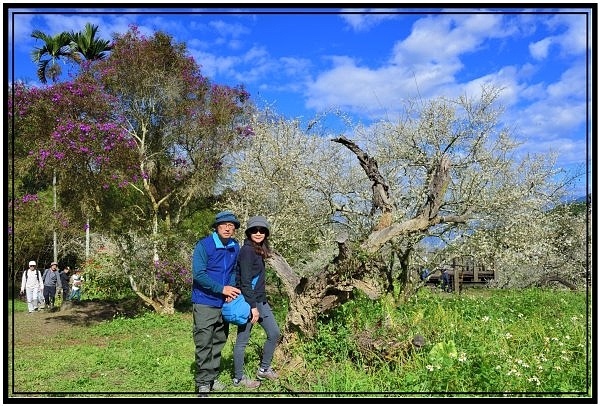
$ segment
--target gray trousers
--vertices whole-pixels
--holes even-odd
[[[267,336],[263,349],[260,368],[266,368],[270,367],[274,352],[280,337],[280,331],[271,309],[267,302],[261,302],[256,305],[259,312],[258,324],[264,329]],[[244,374],[244,367],[245,349],[250,339],[253,324],[249,322],[242,326],[238,326],[237,335],[233,353],[234,359],[234,378],[241,379]]]
[[[221,352],[227,340],[229,325],[223,321],[221,314],[222,309],[199,304],[193,304],[193,338],[195,346],[195,362],[196,366],[195,381],[197,386],[206,385],[210,385],[216,378],[220,372]]]

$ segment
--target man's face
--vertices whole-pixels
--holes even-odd
[[[219,236],[221,239],[226,240],[230,238],[234,235],[236,229],[235,228],[235,224],[231,222],[225,222],[223,223],[219,223],[217,226],[216,231]]]

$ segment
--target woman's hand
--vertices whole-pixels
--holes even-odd
[[[260,315],[258,309],[256,308],[252,308],[251,310],[251,314],[252,316],[250,320],[250,322],[254,324],[255,323],[258,321]]]

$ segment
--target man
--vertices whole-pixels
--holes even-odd
[[[62,286],[58,270],[58,263],[53,261],[51,264],[50,268],[45,270],[42,277],[44,286],[43,291],[45,303],[45,307],[52,311],[54,308],[55,299],[57,288],[62,290]]]
[[[69,266],[65,266],[62,272],[59,274],[62,287],[62,296],[63,302],[69,300],[69,284],[71,276],[70,273],[70,268]]]
[[[221,352],[226,342],[229,330],[229,324],[224,321],[221,314],[221,309],[225,300],[235,298],[241,291],[235,287],[236,274],[235,269],[240,248],[238,241],[233,238],[236,229],[240,228],[240,222],[232,212],[224,211],[217,214],[213,225],[214,231],[197,242],[194,249],[192,263],[193,282],[192,291],[193,315],[193,335],[195,346],[195,358],[196,368],[195,383],[199,396],[206,396],[212,390],[223,390],[225,386],[216,379],[220,371]]]
[[[36,262],[32,260],[33,261],[29,261],[29,268],[23,272],[20,293],[22,294],[26,294],[28,308],[28,312],[31,313],[38,310],[38,303],[39,293],[42,289],[43,285],[43,279],[40,271],[36,269]]]

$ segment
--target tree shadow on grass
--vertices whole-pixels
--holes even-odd
[[[111,320],[118,317],[127,318],[131,318],[144,313],[149,310],[140,299],[133,298],[119,300],[100,300],[96,299],[92,300],[72,301],[63,302],[59,309],[49,313],[54,320],[72,325],[83,326],[88,326],[96,324],[103,321]]]

